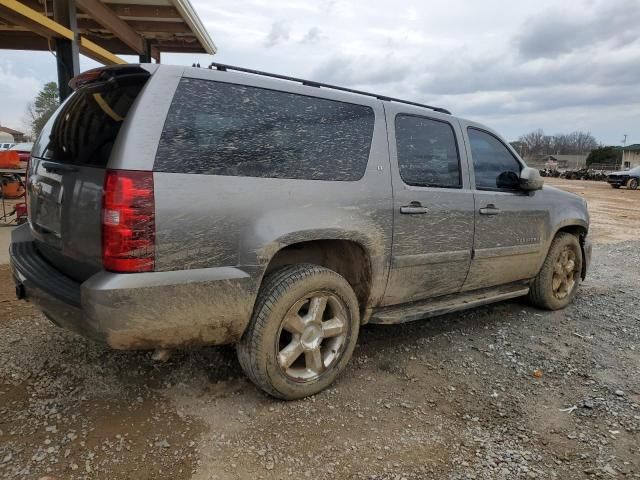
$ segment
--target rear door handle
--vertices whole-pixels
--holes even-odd
[[[400,214],[425,214],[429,211],[427,208],[422,206],[420,202],[413,201],[409,205],[400,207]]]
[[[483,215],[496,215],[500,213],[502,211],[493,204],[488,204],[486,207],[480,208],[479,213]]]

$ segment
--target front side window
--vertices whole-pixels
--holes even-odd
[[[520,173],[522,168],[520,164],[503,143],[494,136],[486,132],[473,128],[468,128],[468,133],[475,176],[476,189],[500,189],[513,190],[518,188]]]
[[[241,85],[186,78],[181,81],[171,106],[161,138],[154,167],[155,172],[190,173],[217,175],[341,181],[359,180],[365,173],[373,135],[374,121],[373,109],[366,106]]]
[[[395,122],[399,172],[402,179],[407,185],[456,188],[461,186],[460,164],[456,140],[452,126],[446,122],[410,115],[398,115]]]

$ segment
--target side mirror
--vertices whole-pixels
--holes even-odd
[[[520,188],[526,191],[533,191],[542,189],[544,182],[538,170],[528,167],[524,167],[520,174]]]

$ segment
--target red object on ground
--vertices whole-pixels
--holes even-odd
[[[20,156],[20,152],[11,150],[9,150],[0,152],[0,168],[11,169],[19,169],[21,160]],[[29,156],[27,153],[27,160]]]
[[[18,224],[22,224],[26,222],[27,220],[27,204],[23,202],[24,203],[19,203],[15,205],[16,213],[16,220]]]
[[[10,175],[8,176],[2,176],[0,179],[0,191],[3,197],[7,199],[15,199],[24,196],[25,190],[22,182],[17,175]]]

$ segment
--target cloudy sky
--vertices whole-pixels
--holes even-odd
[[[203,65],[212,60],[322,81],[446,107],[458,115],[487,123],[512,140],[533,129],[542,128],[549,134],[583,130],[591,131],[601,143],[619,144],[626,133],[630,143],[640,143],[640,0],[541,0],[522,2],[499,0],[397,1],[317,0],[313,2],[296,0],[191,0],[220,51],[216,56],[164,54],[162,62],[189,65],[197,60]],[[0,124],[11,126],[23,126],[26,107],[43,84],[56,78],[54,57],[49,53],[6,51],[0,51]],[[97,65],[83,58],[82,69]]]

